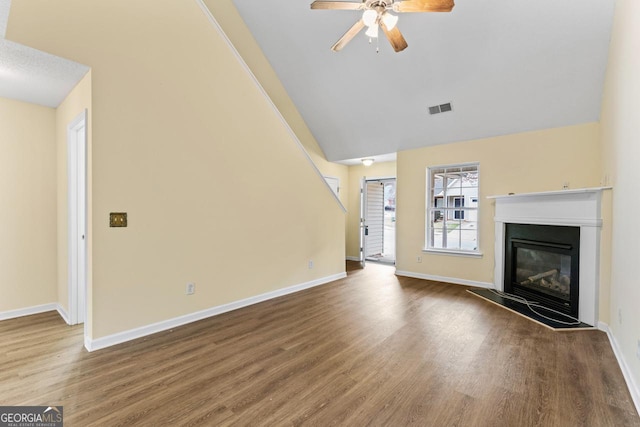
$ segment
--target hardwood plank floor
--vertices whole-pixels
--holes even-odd
[[[188,426],[265,425],[506,426],[640,426],[640,421],[605,333],[598,331],[554,332],[467,293],[465,287],[394,276],[394,268],[370,263],[364,270],[348,262],[348,278],[89,354],[83,348],[82,327],[68,327],[55,312],[0,322],[0,405],[64,405],[65,426]]]

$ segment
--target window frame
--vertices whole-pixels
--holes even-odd
[[[425,216],[424,241],[423,252],[462,256],[479,257],[483,255],[480,249],[480,176],[480,162],[455,163],[454,164],[430,166],[426,168]],[[437,171],[452,169],[458,169],[474,167],[478,177],[476,185],[478,194],[471,198],[476,199],[475,206],[465,206],[463,201],[462,206],[456,207],[454,201],[452,206],[439,206],[433,194],[432,183],[433,182],[432,175]],[[432,236],[434,229],[430,219],[433,215],[433,211],[442,211],[442,215],[447,215],[449,211],[453,214],[457,212],[462,212],[462,218],[453,221],[463,221],[467,216],[464,211],[471,212],[475,212],[476,223],[475,232],[476,244],[474,250],[453,248],[440,248],[434,247],[434,240]],[[445,186],[443,185],[444,192],[443,197],[462,197],[459,194],[447,195]],[[462,185],[458,188],[464,188]]]

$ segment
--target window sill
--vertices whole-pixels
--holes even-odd
[[[424,248],[422,251],[425,253],[439,254],[443,255],[458,256],[476,258],[482,258],[484,253],[477,251],[472,251],[454,250],[440,249]]]

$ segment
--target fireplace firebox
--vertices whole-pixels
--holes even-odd
[[[505,231],[505,252],[504,291],[514,294],[574,317],[578,319],[579,287],[579,263],[580,227],[524,224],[507,223]]]

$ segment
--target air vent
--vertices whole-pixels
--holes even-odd
[[[429,107],[429,112],[431,115],[440,113],[440,107],[438,106],[431,106],[433,107]]]
[[[429,107],[429,114],[433,115],[436,114],[452,111],[452,108],[451,103],[447,103],[443,104]]]
[[[451,103],[445,103],[447,104],[442,104],[439,106],[442,113],[452,111],[452,108]]]

